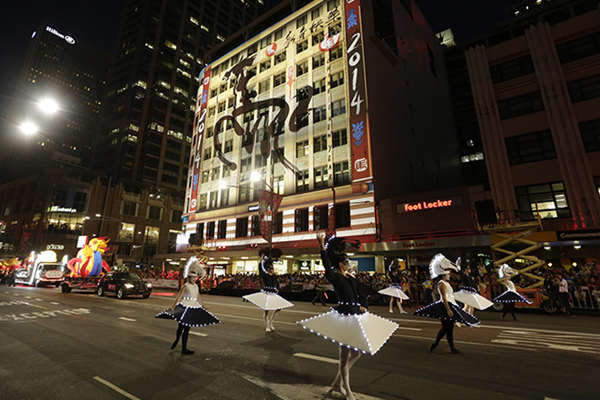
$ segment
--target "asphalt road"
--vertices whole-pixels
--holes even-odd
[[[237,297],[202,296],[206,307],[223,321],[221,325],[192,329],[189,347],[197,352],[191,356],[182,356],[179,350],[169,350],[176,328],[175,321],[155,319],[154,315],[167,307],[173,298],[157,293],[150,298],[118,300],[113,297],[100,298],[92,294],[61,294],[56,289],[1,286],[0,291],[0,400],[51,399],[299,399],[322,399],[336,371],[337,346],[298,327],[295,322],[326,309],[299,302],[294,308],[282,311],[276,321],[276,333],[265,334],[260,310]],[[534,399],[598,399],[600,368],[600,317],[567,317],[536,315],[519,315],[519,321],[502,321],[498,313],[479,313],[484,322],[479,328],[459,328],[454,331],[460,354],[451,355],[444,341],[432,355],[428,348],[439,326],[437,321],[389,313],[383,308],[374,307],[371,311],[400,323],[400,328],[376,356],[363,356],[352,370],[351,384],[357,399],[483,399],[487,400]]]

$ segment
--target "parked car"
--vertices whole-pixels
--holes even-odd
[[[143,281],[138,275],[127,272],[110,272],[98,281],[97,292],[98,296],[103,296],[107,293],[115,293],[116,297],[120,299],[123,299],[129,296],[133,296],[138,295],[147,298],[150,296],[152,289],[152,285]]]

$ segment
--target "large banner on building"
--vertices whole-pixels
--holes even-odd
[[[189,205],[189,212],[193,213],[197,211],[198,191],[201,158],[201,154],[207,110],[207,105],[210,82],[210,66],[206,66],[201,72],[199,78],[201,85],[200,84],[197,100],[198,104],[194,120],[194,136],[196,139],[192,149],[193,164],[192,187]]]
[[[267,242],[271,242],[273,218],[277,213],[282,200],[283,196],[267,190],[262,190],[259,195],[259,208],[258,212],[260,219],[260,228],[262,236]]]
[[[372,172],[370,150],[369,128],[366,109],[366,91],[364,57],[361,23],[360,0],[345,0],[346,49],[348,64],[348,91],[350,103],[349,112],[349,130],[351,138],[352,165],[351,166],[353,182],[368,180],[372,178]]]

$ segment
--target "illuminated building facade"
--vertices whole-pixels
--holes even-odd
[[[184,214],[185,236],[197,233],[207,244],[223,251],[214,261],[233,272],[256,271],[256,247],[267,243],[261,235],[260,218],[256,211],[261,190],[272,186],[275,193],[283,196],[278,212],[273,218],[273,241],[288,256],[283,269],[289,271],[312,271],[319,270],[315,232],[335,229],[337,235],[366,242],[379,240],[377,202],[387,197],[456,184],[459,180],[459,168],[441,46],[413,1],[309,1],[252,36],[243,31],[213,51],[215,55],[201,73],[195,113]],[[382,257],[358,258],[359,269],[371,270],[382,267]]]

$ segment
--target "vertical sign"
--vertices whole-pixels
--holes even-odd
[[[370,154],[370,140],[365,101],[366,101],[366,92],[361,23],[360,12],[360,0],[345,0],[346,47],[348,66],[348,90],[350,102],[349,113],[349,129],[351,141],[352,163],[351,168],[353,182],[368,180],[372,178]]]
[[[206,66],[201,72],[199,77],[201,85],[200,85],[197,102],[199,104],[199,108],[197,105],[197,112],[195,116],[194,129],[195,131],[193,136],[196,137],[196,146],[192,148],[193,165],[192,186],[189,204],[189,212],[193,213],[197,211],[198,191],[199,176],[200,172],[201,152],[203,140],[203,136],[205,129],[205,125],[207,109],[207,104],[210,82],[210,66]]]

